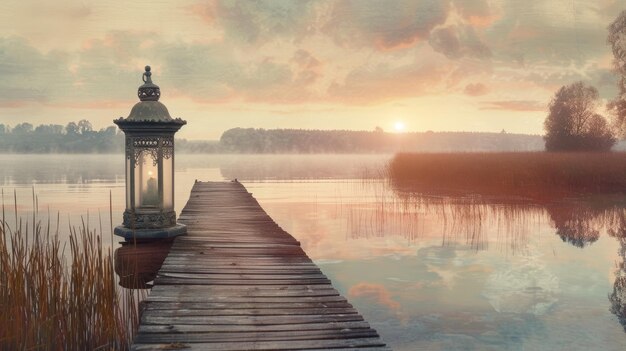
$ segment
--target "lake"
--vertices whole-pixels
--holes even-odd
[[[394,350],[622,350],[626,349],[626,335],[622,323],[626,324],[626,201],[615,195],[539,204],[513,199],[483,199],[479,197],[424,196],[395,190],[379,176],[390,155],[177,155],[175,203],[177,213],[185,205],[194,180],[228,180],[236,178],[244,184],[270,216],[284,229],[298,239],[307,253]],[[14,225],[14,190],[23,223],[30,220],[34,202],[43,221],[50,215],[54,229],[58,212],[61,238],[67,238],[67,225],[78,225],[83,221],[103,232],[103,242],[115,249],[120,246],[117,238],[110,240],[110,225],[120,225],[124,204],[124,160],[122,155],[0,155],[0,185],[3,189],[7,223]]]

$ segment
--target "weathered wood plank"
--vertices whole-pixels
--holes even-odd
[[[257,310],[268,309],[272,310],[276,309],[285,310],[295,310],[318,309],[349,308],[353,308],[353,306],[347,302],[302,302],[280,303],[242,303],[238,304],[224,303],[208,303],[178,302],[145,302],[151,304],[150,308],[154,310],[165,309],[163,310],[186,309],[221,309],[248,310]]]
[[[313,279],[322,279],[328,281],[328,280],[322,273],[304,274],[283,274],[279,275],[267,274],[249,274],[245,273],[237,274],[229,274],[221,273],[223,274],[200,273],[197,272],[191,273],[165,272],[161,270],[159,274],[160,277],[177,278],[187,278],[213,280],[221,279],[222,280],[290,280]],[[330,285],[330,282],[326,283]]]
[[[187,342],[192,343],[213,342],[241,342],[242,340],[251,341],[274,341],[297,340],[313,340],[336,339],[361,338],[366,338],[379,337],[374,329],[359,329],[355,330],[343,329],[344,330],[299,331],[277,332],[259,332],[255,331],[245,332],[200,333],[184,334],[174,333],[164,334],[145,334],[139,333],[135,340],[138,343],[151,342]]]
[[[147,298],[146,302],[167,302],[212,303],[231,303],[235,304],[251,302],[252,303],[282,303],[305,302],[318,302],[322,303],[331,302],[343,302],[347,301],[345,298],[339,295],[327,296],[329,295],[321,296],[280,296],[231,296],[227,295],[201,296],[185,294],[179,295],[151,295]]]
[[[364,321],[363,317],[357,314],[333,315],[309,315],[287,316],[161,316],[149,310],[145,310],[142,315],[141,320],[141,324],[201,324],[224,325],[264,325],[287,324],[295,324],[335,322],[350,321]]]
[[[352,308],[353,306],[345,301],[340,302],[312,302],[268,303],[240,303],[236,304],[230,303],[214,303],[174,302],[145,302],[150,304],[150,308],[154,310],[165,309],[165,310],[172,309],[241,309],[245,310],[254,309],[279,309],[288,310],[299,309],[304,310],[314,308]]]
[[[330,281],[302,250],[299,242],[275,223],[241,184],[234,182],[206,183],[196,182],[189,199],[178,220],[188,225],[188,234],[175,240],[154,281],[154,287],[145,302],[138,334],[132,350],[172,349],[211,350],[288,350],[343,349],[388,350],[378,335],[351,304],[333,287]]]
[[[287,331],[327,330],[348,329],[352,330],[359,329],[370,329],[369,324],[365,321],[357,321],[355,322],[338,322],[316,323],[299,324],[265,325],[196,325],[182,324],[156,325],[140,325],[139,332],[144,334],[151,333],[202,333],[225,332],[245,332],[254,331],[258,332]]]
[[[321,340],[310,340],[296,341],[292,340],[284,341],[246,341],[227,343],[172,343],[150,344],[135,344],[130,350],[155,350],[153,349],[168,350],[182,349],[189,350],[221,350],[225,351],[252,350],[300,350],[346,348],[353,349],[359,347],[382,347],[386,345],[378,338],[353,338],[351,339]]]
[[[256,309],[252,308],[246,309],[213,309],[203,308],[199,306],[194,306],[194,308],[162,309],[151,308],[147,313],[152,313],[156,316],[244,316],[279,316],[286,315],[290,316],[299,315],[334,315],[357,314],[358,312],[353,308],[333,308],[329,307],[317,308],[307,308],[285,309],[280,308],[268,309]]]

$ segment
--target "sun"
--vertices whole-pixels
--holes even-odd
[[[396,132],[402,132],[404,131],[406,126],[405,126],[404,122],[400,121],[396,121],[394,124],[394,128]]]

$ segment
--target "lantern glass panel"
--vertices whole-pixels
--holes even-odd
[[[163,161],[163,209],[168,210],[173,210],[174,204],[173,184],[174,180],[173,155],[168,158],[163,158],[162,163]]]
[[[131,197],[131,193],[132,189],[131,178],[132,166],[131,159],[127,157],[126,162],[126,183],[125,181],[126,189],[126,209],[130,210],[131,208],[132,210]]]
[[[138,162],[135,167],[135,205],[139,207],[158,207],[160,203],[159,193],[158,166],[152,156],[147,150],[143,150],[138,158]]]

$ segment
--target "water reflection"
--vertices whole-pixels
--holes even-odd
[[[615,281],[613,285],[613,290],[608,297],[611,303],[610,310],[618,319],[626,332],[626,224],[626,215],[622,212],[618,219],[620,224],[619,228],[610,230],[609,234],[617,239],[620,245],[618,253],[621,260],[617,263],[617,268],[615,271]]]
[[[566,204],[561,206],[547,206],[546,210],[556,230],[556,234],[565,242],[567,242],[577,247],[582,248],[598,240],[600,235],[600,228],[597,228],[603,223],[598,223],[597,218],[603,218],[602,213],[586,208],[570,204]]]
[[[388,156],[374,155],[333,155],[329,157],[322,155],[295,155],[245,155],[234,155],[224,159],[220,164],[221,174],[226,179],[237,179],[247,181],[287,180],[316,179],[358,179],[381,178],[382,175],[380,171],[387,162]]]
[[[79,184],[99,182],[124,182],[124,156],[116,155],[16,155],[0,155],[4,167],[0,167],[0,185],[41,184]]]
[[[486,199],[479,196],[443,196],[425,195],[404,190],[394,189],[394,196],[380,196],[378,209],[373,217],[374,226],[381,233],[396,231],[413,240],[437,229],[425,227],[423,223],[438,223],[442,247],[451,246],[460,242],[467,244],[475,250],[487,250],[490,240],[484,229],[496,227],[498,235],[505,232],[505,237],[498,237],[497,241],[505,240],[506,246],[512,248],[514,252],[523,252],[528,246],[533,228],[545,218],[553,229],[553,233],[563,242],[580,249],[591,246],[599,240],[603,232],[617,240],[619,245],[613,290],[608,296],[611,311],[626,330],[626,206],[621,196],[597,196],[546,202],[526,200],[507,201],[500,199]],[[559,299],[559,278],[548,274],[543,265],[538,266],[538,261],[531,260],[525,263],[521,261],[496,274],[491,274],[482,293],[497,312],[520,312],[541,315],[550,310]],[[357,220],[356,232],[360,230],[360,224]],[[525,278],[533,281],[524,282]]]
[[[181,155],[177,157],[176,206],[178,210],[186,203],[194,179],[215,180],[238,177],[275,221],[300,241],[303,248],[334,284],[381,334],[394,350],[439,350],[470,349],[483,350],[626,349],[626,336],[623,327],[626,301],[625,272],[626,202],[617,198],[603,197],[539,202],[516,198],[497,199],[457,194],[424,194],[395,192],[379,180],[361,181],[376,165],[386,163],[386,157],[335,155],[265,155]],[[102,175],[81,171],[85,166],[69,157],[41,164],[42,168],[17,160],[0,171],[0,178],[9,174],[15,184],[22,175],[47,184],[35,186],[43,212],[49,205],[53,212],[61,211],[61,228],[67,227],[66,222],[80,223],[80,216],[89,208],[93,223],[98,223],[101,211],[106,232],[109,225],[109,195],[112,188],[113,224],[120,224],[124,203],[123,182],[101,182],[97,179],[114,179],[105,167],[96,168]],[[160,264],[134,253],[127,245],[116,254],[119,262],[116,270],[124,287],[150,287]],[[32,188],[16,186],[19,208],[30,208]],[[11,220],[12,196],[7,195],[7,215]],[[94,154],[87,162],[109,162]],[[124,175],[122,165],[113,167],[113,174]],[[54,184],[62,179],[75,180],[75,184]],[[111,162],[122,162],[123,158],[112,154]],[[20,168],[34,168],[27,172],[10,170]],[[75,175],[63,176],[63,167]],[[4,189],[12,195],[12,184]],[[141,289],[132,291],[138,294],[147,292]],[[49,172],[45,167],[57,167]]]
[[[374,155],[334,155],[330,157],[314,155],[190,155],[181,154],[176,157],[176,172],[186,172],[191,169],[218,169],[223,179],[255,180],[338,179],[380,178],[380,170],[387,161],[388,156]],[[124,182],[124,159],[122,154],[100,155],[60,155],[56,154],[36,155],[0,154],[0,159],[4,167],[0,167],[0,185],[39,184],[77,184],[111,182]]]
[[[605,230],[613,236],[626,235],[626,204],[621,197],[605,195],[545,202],[540,202],[526,199],[503,199],[487,198],[475,195],[454,196],[425,194],[395,189],[391,193],[383,183],[381,192],[376,197],[376,209],[353,208],[347,215],[353,237],[383,236],[389,233],[400,233],[411,241],[417,240],[433,232],[441,233],[442,245],[466,244],[477,250],[486,250],[491,240],[484,232],[495,228],[498,236],[497,241],[514,250],[522,249],[527,243],[530,231],[547,218],[561,240],[576,247],[583,248],[592,244],[600,238],[601,231]]]
[[[151,282],[154,280],[168,253],[172,244],[172,240],[145,243],[122,243],[122,246],[115,250],[115,271],[119,279],[119,285],[128,289],[150,289],[152,286]]]

